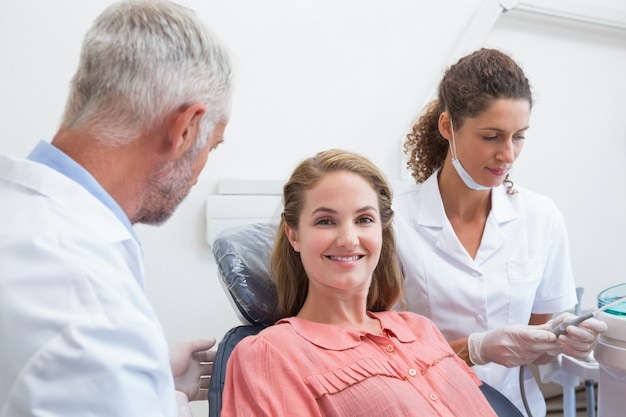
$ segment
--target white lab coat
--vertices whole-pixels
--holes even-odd
[[[128,230],[114,214],[79,184],[45,165],[0,154],[0,417],[33,416],[83,417],[88,416],[126,417],[135,416],[176,416],[177,412],[167,344],[161,327],[143,291],[143,271],[140,248]]]
[[[520,193],[508,195],[503,185],[491,190],[492,207],[476,257],[472,259],[459,241],[445,213],[435,172],[429,179],[398,194],[393,203],[395,214],[394,224],[400,261],[405,277],[405,294],[409,310],[430,317],[449,341],[466,337],[472,333],[503,327],[510,324],[527,324],[532,313],[540,314],[560,312],[574,306],[577,300],[571,267],[567,234],[562,215],[550,199],[516,186]],[[494,364],[473,367],[479,378],[498,389],[523,411],[518,379],[520,368],[509,368]],[[545,402],[534,379],[528,372],[525,388],[534,417],[546,415]]]

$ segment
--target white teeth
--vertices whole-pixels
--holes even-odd
[[[345,257],[333,256],[328,257],[332,260],[346,262],[355,261],[359,259],[361,257],[357,256]]]

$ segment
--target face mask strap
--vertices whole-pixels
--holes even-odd
[[[451,150],[452,158],[458,160],[456,150],[455,138],[454,131],[453,123],[451,117],[450,119],[450,126],[452,139],[451,142]]]
[[[491,187],[486,187],[479,184],[469,175],[462,165],[459,159],[457,158],[453,124],[450,117],[450,123],[452,138],[452,143],[450,144],[450,148],[452,156],[452,164],[455,170],[465,185],[470,189],[479,191],[482,190],[489,190]]]

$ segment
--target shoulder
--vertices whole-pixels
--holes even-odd
[[[435,327],[433,321],[429,318],[420,314],[408,311],[401,311],[397,312],[392,312],[399,316],[404,322],[410,325],[418,325],[425,328]]]
[[[393,203],[393,210],[403,216],[405,213],[414,211],[423,201],[427,202],[436,197],[439,194],[437,178],[438,170],[425,181],[421,183],[413,184],[405,188],[394,196]]]
[[[426,333],[433,333],[438,335],[439,332],[432,320],[422,315],[409,311],[394,311],[393,310],[374,313],[374,315],[382,322],[384,327],[393,328],[397,330],[405,328],[406,329],[415,335],[423,335]]]
[[[5,278],[30,275],[34,282],[44,274],[68,281],[76,277],[83,284],[88,277],[106,277],[114,282],[120,274],[120,268],[124,269],[123,276],[129,276],[126,250],[120,243],[134,239],[129,231],[113,212],[77,182],[46,166],[32,161],[0,156],[0,192],[3,196],[3,202],[0,206],[0,264],[7,265]],[[20,254],[28,253],[32,265],[37,264],[37,270],[27,265],[27,259]]]
[[[513,194],[513,197],[518,195],[530,205],[547,206],[556,207],[555,203],[550,197],[546,195],[529,189],[524,187],[517,187],[519,193]]]
[[[263,329],[256,334],[250,335],[242,339],[236,346],[243,346],[247,348],[260,348],[263,346],[279,346],[284,343],[286,339],[291,339],[296,334],[292,327],[288,322],[279,322]]]
[[[429,189],[429,182],[433,180],[430,178],[424,182],[410,185],[404,188],[400,191],[394,194],[394,203],[404,203],[415,200],[420,198],[421,195]]]
[[[394,196],[393,203],[393,208],[395,212],[402,212],[408,210],[411,206],[415,204],[419,201],[422,184],[413,184],[404,190],[398,193]]]
[[[288,362],[292,360],[297,360],[298,352],[301,351],[300,347],[299,339],[291,327],[288,323],[277,323],[262,330],[256,334],[247,336],[238,342],[233,349],[231,356],[238,359],[229,362],[236,362],[239,364],[248,364],[245,366],[265,366],[257,361],[263,357],[263,363],[267,363],[271,360],[274,364]]]
[[[529,217],[534,219],[541,218],[547,218],[562,217],[561,212],[552,198],[540,193],[528,189],[523,187],[516,187],[519,193],[511,194],[507,194],[504,192],[515,209],[524,213],[525,217]]]

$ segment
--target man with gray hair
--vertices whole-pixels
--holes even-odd
[[[214,340],[188,342],[169,352],[163,330],[144,292],[144,273],[141,248],[132,226],[136,223],[159,224],[168,219],[195,183],[211,151],[221,143],[230,112],[232,70],[227,52],[191,10],[166,0],[116,2],[99,15],[85,36],[79,63],[60,128],[50,143],[40,142],[25,160],[0,153],[0,416],[173,416],[190,413],[187,402],[203,398],[208,380],[199,377],[210,372]]]

